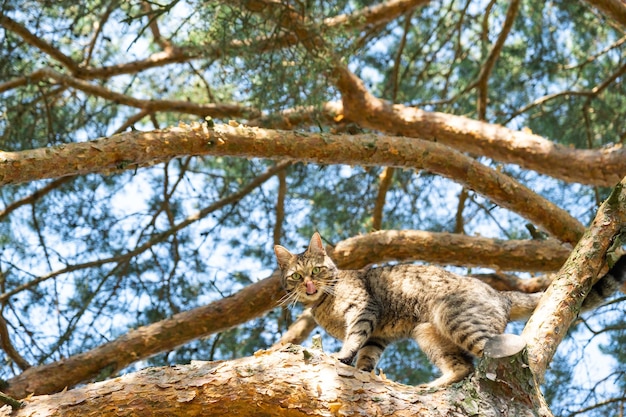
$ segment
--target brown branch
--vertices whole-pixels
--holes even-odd
[[[317,326],[317,325],[311,313],[310,309],[305,309],[297,319],[281,337],[279,341],[274,345],[277,346],[284,345],[289,343],[296,344],[301,344]]]
[[[164,39],[161,34],[156,18],[158,17],[158,14],[155,14],[152,9],[151,3],[147,1],[143,1],[142,6],[149,20],[148,25],[152,33],[154,41],[164,50],[172,49],[172,43],[168,40]]]
[[[105,24],[108,20],[115,9],[117,2],[113,1],[107,7],[105,11],[100,20],[93,23],[96,27],[90,43],[88,49],[87,47],[87,52],[83,61],[82,66],[88,66],[91,59],[98,39],[103,29]]]
[[[337,77],[337,86],[341,92],[344,104],[343,113],[347,119],[366,127],[390,134],[418,138],[445,144],[458,150],[476,155],[484,155],[501,162],[517,164],[526,169],[530,169],[566,181],[592,185],[611,186],[618,182],[626,173],[626,149],[621,146],[606,147],[600,150],[587,150],[573,149],[556,144],[532,133],[512,130],[499,125],[490,124],[460,116],[436,112],[429,112],[399,104],[392,104],[376,98],[368,92],[361,80],[344,67],[338,67],[334,70]]]
[[[79,67],[76,62],[40,37],[32,33],[24,26],[16,21],[1,13],[0,14],[0,25],[17,35],[27,43],[37,48],[52,58],[60,63],[72,73],[79,73]]]
[[[528,341],[528,350],[531,369],[538,379],[542,378],[558,346],[567,333],[567,330],[577,317],[584,299],[592,286],[600,277],[600,272],[605,264],[606,252],[613,240],[626,226],[626,176],[615,188],[609,197],[601,206],[592,224],[578,243],[546,292],[524,329],[522,336]]]
[[[163,162],[182,155],[201,155],[255,157],[330,164],[355,164],[367,166],[389,166],[402,168],[423,169],[439,174],[474,190],[499,205],[515,212],[565,242],[576,243],[585,228],[566,212],[508,176],[479,163],[463,154],[438,143],[398,137],[387,137],[369,134],[353,135],[338,135],[285,131],[274,131],[240,126],[218,125],[212,130],[201,124],[150,132],[129,132],[90,142],[83,142],[22,152],[0,152],[0,185],[45,178],[105,171],[109,169],[135,169],[140,166]]]
[[[383,210],[386,199],[386,196],[392,182],[395,169],[391,167],[385,167],[382,172],[380,176],[380,183],[373,211],[372,220],[372,230],[380,230],[382,226]]]
[[[114,373],[140,359],[149,357],[160,352],[174,349],[178,346],[200,337],[223,331],[257,317],[274,307],[280,296],[280,285],[278,273],[268,278],[246,287],[234,295],[201,307],[177,314],[168,319],[135,329],[113,341],[99,346],[95,349],[48,364],[28,369],[21,374],[7,381],[9,387],[4,391],[17,398],[24,398],[34,391],[37,395],[57,392],[68,386],[72,386],[95,377],[103,369],[107,369]]]
[[[1,221],[12,213],[12,212],[25,205],[31,204],[35,202],[44,196],[51,191],[70,181],[73,178],[69,177],[62,177],[54,180],[42,188],[37,190],[31,194],[19,200],[13,202],[4,208],[0,213],[0,221]]]
[[[584,61],[576,64],[564,65],[558,68],[564,70],[570,70],[579,68],[596,60],[601,56],[614,49],[622,45],[626,40],[626,36],[624,36],[604,48],[597,53],[593,55],[588,56]]]
[[[470,274],[470,276],[479,279],[494,288],[500,291],[515,291],[529,293],[544,292],[553,280],[554,274],[541,275],[536,277],[523,279],[513,274],[506,274],[499,272],[492,273]]]
[[[3,315],[0,313],[0,347],[3,349],[7,356],[9,358],[23,371],[31,367],[30,363],[23,357],[20,354],[15,348],[11,342],[11,341],[6,321]]]
[[[145,117],[149,115],[153,115],[152,111],[146,110],[142,110],[130,117],[112,134],[116,135],[125,131],[129,128],[133,128],[135,123],[137,123]]]
[[[273,235],[273,244],[276,245],[280,244],[282,235],[282,226],[284,221],[285,215],[285,207],[284,207],[287,191],[286,171],[284,170],[277,175],[279,182],[276,206],[276,218],[274,226]]]
[[[206,116],[210,116],[218,118],[225,117],[244,117],[255,116],[257,113],[241,106],[232,104],[197,104],[192,102],[175,100],[162,100],[138,99],[124,94],[118,93],[97,85],[92,84],[86,81],[62,74],[51,69],[46,68],[36,71],[37,77],[46,78],[50,78],[64,85],[72,87],[88,94],[104,98],[115,102],[121,104],[142,109],[150,112],[161,111],[171,111],[197,115],[202,117]]]
[[[464,186],[459,194],[456,214],[455,217],[455,225],[454,232],[457,234],[465,234],[464,227],[464,222],[463,211],[465,207],[466,202],[469,195],[468,191]]]
[[[190,364],[146,369],[127,375],[48,396],[37,396],[24,399],[24,408],[13,412],[12,417],[39,416],[61,416],[66,417],[94,415],[105,416],[135,415],[200,416],[241,416],[264,415],[280,417],[351,415],[411,417],[421,415],[436,417],[470,415],[551,416],[538,390],[533,390],[529,374],[523,368],[513,381],[492,381],[483,373],[479,372],[463,386],[433,391],[422,390],[388,380],[385,376],[363,371],[341,364],[322,351],[290,345],[277,349],[261,351],[252,356],[229,361],[209,362],[194,361]],[[490,368],[494,376],[499,376],[498,368]]]
[[[557,271],[563,264],[570,252],[566,247],[553,240],[538,241],[534,240],[503,240],[444,233],[409,230],[385,230],[349,238],[337,244],[334,249],[329,251],[334,259],[345,269],[357,269],[370,264],[394,261],[409,261],[422,260],[441,265],[461,265],[469,267],[486,267],[500,270],[539,272]]]
[[[586,0],[587,3],[594,7],[598,9],[609,18],[620,24],[622,27],[626,27],[626,4],[621,0]]]
[[[599,84],[590,90],[568,90],[550,94],[539,98],[511,114],[508,120],[511,120],[533,108],[544,104],[552,100],[562,97],[581,96],[591,98],[598,96],[616,80],[626,72],[626,64],[624,64],[615,71]]]
[[[476,83],[478,90],[477,112],[479,120],[486,120],[486,113],[488,89],[488,80],[508,36],[512,28],[519,9],[520,0],[514,0],[510,2],[502,29],[486,60],[482,66]]]
[[[323,25],[327,27],[340,27],[344,30],[350,30],[357,29],[361,30],[365,27],[374,25],[379,26],[387,23],[417,8],[428,4],[431,0],[391,0],[358,10],[350,14],[344,14],[325,19]]]

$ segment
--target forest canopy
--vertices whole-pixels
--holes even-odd
[[[335,351],[340,345],[310,323],[294,337],[302,307],[291,310],[277,305],[282,295],[277,279],[273,245],[303,250],[316,230],[342,269],[401,262],[436,264],[461,274],[475,274],[500,290],[543,291],[591,224],[602,203],[626,175],[626,6],[620,0],[575,2],[449,0],[329,1],[56,1],[5,1],[0,6],[0,346],[4,353],[0,376],[14,397],[48,393],[153,366],[242,358],[285,339],[305,344],[315,331],[323,335],[325,350]],[[543,392],[555,416],[623,415],[626,401],[626,301],[623,290],[591,314],[583,314],[560,343],[546,373]],[[380,364],[389,379],[414,385],[433,379],[435,371],[412,341],[389,347]],[[520,333],[524,323],[510,324],[510,332]],[[606,272],[603,258],[591,263]]]

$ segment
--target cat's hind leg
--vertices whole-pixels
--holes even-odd
[[[480,294],[454,293],[446,296],[433,312],[432,317],[432,322],[437,328],[440,333],[462,349],[478,357],[482,357],[485,345],[487,341],[498,335],[502,334],[507,324],[510,306],[503,298],[496,294],[485,293],[481,298]]]
[[[472,356],[459,347],[449,339],[441,334],[434,325],[426,322],[415,327],[413,331],[413,337],[417,342],[422,350],[433,364],[438,367],[442,375],[430,383],[420,386],[426,388],[445,386],[461,380],[471,373],[474,369]]]

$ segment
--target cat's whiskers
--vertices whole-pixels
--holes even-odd
[[[297,303],[299,299],[299,297],[296,291],[286,293],[278,302],[278,306],[286,306],[289,308],[293,308]]]

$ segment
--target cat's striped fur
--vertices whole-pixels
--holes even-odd
[[[429,358],[442,372],[442,376],[427,386],[442,386],[461,380],[473,370],[473,356],[482,356],[485,343],[491,338],[502,333],[509,321],[528,317],[536,306],[541,294],[529,294],[518,292],[500,292],[479,280],[471,277],[462,277],[437,267],[406,264],[358,270],[339,270],[326,253],[319,234],[315,233],[306,252],[295,255],[277,244],[275,251],[282,274],[282,283],[287,292],[284,303],[301,302],[310,307],[315,320],[332,336],[343,341],[343,346],[336,356],[342,363],[351,364],[356,356],[356,368],[367,371],[374,369],[386,346],[399,339],[413,338]],[[615,290],[619,284],[626,282],[626,256],[623,256],[613,269],[594,286],[590,299],[596,304]],[[584,307],[591,307],[588,302]]]

